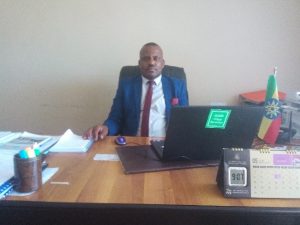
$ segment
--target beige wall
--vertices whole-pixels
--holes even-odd
[[[116,89],[118,74],[122,65],[133,65],[137,63],[139,49],[146,42],[155,41],[164,48],[166,64],[184,67],[188,76],[188,85],[191,105],[209,104],[213,102],[225,102],[229,104],[236,104],[238,94],[242,92],[264,89],[269,75],[274,65],[278,66],[278,81],[279,89],[291,95],[300,88],[300,0],[293,0],[185,0],[155,0],[149,1],[131,0],[27,0],[0,0],[0,74],[1,78],[0,89],[0,130],[25,131],[50,134],[61,134],[69,127],[79,134],[88,127],[104,120],[109,110]]]

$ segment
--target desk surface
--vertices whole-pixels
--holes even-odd
[[[108,137],[103,141],[97,141],[87,153],[49,153],[47,160],[49,167],[59,167],[59,171],[38,191],[28,196],[22,197],[8,197],[7,200],[55,202],[80,203],[147,204],[209,206],[236,206],[259,207],[300,207],[300,199],[230,199],[224,198],[217,186],[215,180],[217,171],[216,167],[186,169],[146,173],[125,175],[120,161],[96,161],[92,158],[98,153],[116,153],[114,141],[115,137]],[[141,145],[149,143],[148,138],[134,137],[127,137],[128,144],[133,145]],[[52,184],[51,181],[63,182],[67,182],[70,184]]]

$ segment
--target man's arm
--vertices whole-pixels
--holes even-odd
[[[112,105],[111,110],[108,117],[101,126],[101,124],[99,124],[90,128],[84,132],[83,137],[85,139],[92,139],[95,141],[103,139],[108,135],[117,135],[119,132],[121,124],[120,125],[122,118],[122,94],[120,82],[119,83],[118,88]]]
[[[101,140],[105,138],[107,136],[108,132],[108,127],[104,125],[97,125],[95,126],[90,128],[86,131],[84,132],[83,137],[85,139],[93,139],[95,141]]]
[[[120,131],[122,124],[124,114],[123,97],[123,87],[122,82],[120,79],[118,86],[118,88],[116,92],[110,112],[108,118],[104,121],[103,125],[107,126],[108,128],[108,135],[116,135],[120,133]]]
[[[178,95],[177,95],[179,99],[179,105],[183,106],[187,106],[189,105],[189,101],[188,94],[187,85],[185,80],[181,80],[180,85],[177,91],[178,93]]]

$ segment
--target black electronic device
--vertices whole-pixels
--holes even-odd
[[[258,128],[263,116],[264,108],[260,106],[255,106],[251,107],[247,106],[190,106],[186,107],[175,107],[171,109],[171,113],[166,134],[166,137],[164,142],[152,140],[151,144],[154,150],[163,161],[184,159],[205,161],[209,165],[213,163],[219,162],[222,148],[248,148],[252,145],[254,138],[257,134]]]

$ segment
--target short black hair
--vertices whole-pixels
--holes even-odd
[[[157,43],[153,42],[149,42],[145,44],[144,44],[142,48],[144,47],[151,46],[155,46],[160,47]]]
[[[161,52],[163,52],[162,49],[157,43],[153,42],[149,42],[145,44],[144,44],[140,51],[140,57],[141,55],[142,50],[146,47],[149,47],[154,46],[160,48]]]

